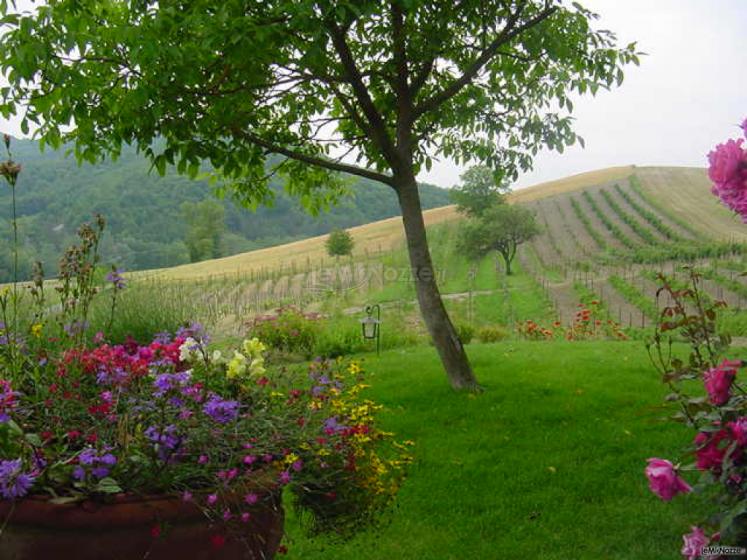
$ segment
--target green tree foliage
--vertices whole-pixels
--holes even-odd
[[[208,199],[199,202],[186,202],[182,204],[181,209],[184,222],[187,227],[185,239],[191,262],[196,262],[213,258],[219,258],[222,254],[222,239],[225,229],[224,219],[225,215],[223,206],[214,200]]]
[[[499,253],[503,258],[506,268],[506,274],[511,275],[511,265],[519,245],[529,240],[540,232],[532,211],[520,206],[510,205],[499,205],[491,208],[482,214],[480,218],[469,220],[462,225],[458,242],[460,250],[471,259],[479,259],[493,252]]]
[[[0,29],[0,68],[11,86],[1,90],[1,115],[21,114],[24,131],[38,125],[41,142],[55,146],[66,140],[73,141],[79,159],[93,161],[107,154],[117,155],[124,144],[137,145],[162,175],[172,163],[180,173],[197,176],[204,162],[246,202],[258,204],[270,200],[269,180],[276,173],[286,177],[285,188],[314,211],[339,195],[340,186],[330,172],[343,171],[389,185],[396,193],[402,214],[415,285],[423,317],[454,388],[477,388],[477,383],[440,296],[428,246],[416,177],[437,156],[488,165],[510,180],[531,167],[533,155],[542,147],[560,150],[578,141],[571,125],[571,93],[592,93],[622,83],[624,64],[638,61],[634,44],[618,49],[613,33],[592,29],[594,15],[579,4],[550,0],[466,0],[461,2],[422,0],[293,0],[194,2],[59,0],[25,15],[7,14],[7,0],[0,0],[4,16]],[[357,155],[357,166],[332,156],[335,145]],[[267,154],[285,155],[267,173]]]
[[[336,229],[330,233],[325,243],[326,248],[329,255],[335,257],[351,255],[354,244],[351,234],[347,230]]]
[[[480,165],[471,167],[460,176],[463,185],[451,189],[450,196],[453,203],[457,205],[457,210],[471,217],[479,217],[490,208],[505,202],[505,195],[511,188],[505,183],[501,182],[500,178],[496,181],[496,174],[487,166]]]
[[[98,212],[107,218],[108,225],[101,247],[102,259],[129,271],[173,266],[190,262],[189,254],[184,241],[187,230],[181,211],[182,204],[216,199],[207,181],[184,178],[169,170],[163,178],[149,171],[149,164],[131,148],[125,148],[117,161],[106,160],[93,165],[77,166],[74,160],[64,157],[64,149],[40,152],[35,142],[13,139],[14,157],[23,165],[16,192],[22,245],[19,257],[19,278],[28,279],[33,260],[41,260],[48,275],[56,275],[59,255],[74,241],[77,227]],[[312,217],[298,202],[284,191],[282,178],[275,178],[270,186],[274,199],[272,206],[262,206],[253,211],[247,209],[228,196],[219,202],[224,208],[226,229],[223,239],[223,256],[325,234],[335,228],[347,228],[398,215],[399,209],[387,186],[362,178],[346,177],[347,192],[329,212]],[[0,239],[8,241],[11,235],[11,191],[5,185],[0,191]],[[448,190],[422,183],[420,189],[425,209],[449,204]],[[0,243],[0,283],[11,280],[12,260],[11,243]]]

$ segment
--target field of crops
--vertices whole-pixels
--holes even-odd
[[[710,194],[708,180],[703,170],[684,168],[634,168],[627,177],[603,182],[580,190],[562,193],[525,203],[535,211],[544,232],[524,248],[522,259],[526,267],[544,287],[554,306],[558,319],[565,322],[574,316],[579,292],[584,292],[602,303],[609,317],[627,327],[647,327],[657,315],[657,308],[668,302],[657,300],[657,274],[661,272],[684,276],[683,266],[696,266],[703,274],[703,287],[713,298],[726,301],[732,314],[739,314],[747,301],[747,284],[739,274],[746,250],[747,230]]]
[[[710,192],[704,170],[684,168],[639,168],[630,166],[587,173],[517,191],[510,196],[511,203],[525,205],[535,212],[543,233],[519,249],[515,278],[505,278],[500,263],[489,257],[478,263],[467,262],[454,246],[460,217],[452,206],[426,212],[429,234],[441,290],[456,321],[478,327],[495,324],[512,331],[520,321],[532,320],[545,324],[572,325],[580,304],[596,302],[601,320],[612,321],[629,330],[650,328],[663,301],[656,301],[658,272],[681,274],[683,266],[696,265],[704,274],[703,286],[713,297],[727,302],[735,335],[747,334],[747,312],[740,311],[747,303],[747,284],[742,275],[747,229],[722,208]],[[204,321],[224,332],[238,334],[247,319],[283,304],[326,313],[354,315],[370,302],[392,309],[418,332],[423,330],[416,307],[400,220],[395,218],[351,229],[355,242],[354,256],[336,261],[325,255],[324,236],[231,257],[162,270],[139,273],[134,277],[145,293],[161,293],[165,300],[189,301]]]

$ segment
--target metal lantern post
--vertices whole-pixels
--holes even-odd
[[[365,307],[366,316],[360,320],[362,328],[362,334],[364,339],[369,340],[376,340],[377,357],[380,353],[380,329],[381,319],[380,304],[374,304]],[[374,317],[374,313],[377,315]]]

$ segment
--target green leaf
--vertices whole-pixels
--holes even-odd
[[[122,489],[115,480],[109,477],[105,477],[99,481],[95,488],[96,491],[101,493],[112,494],[121,493]]]

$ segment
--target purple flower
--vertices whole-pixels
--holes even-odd
[[[73,469],[72,473],[72,477],[76,480],[78,481],[82,481],[85,477],[85,470],[80,465],[76,465]]]
[[[203,325],[198,322],[193,322],[188,326],[179,328],[176,333],[176,337],[184,339],[191,338],[204,344],[209,342],[210,338],[203,326]]]
[[[116,290],[122,290],[126,288],[126,282],[122,275],[122,270],[117,268],[116,268],[109,272],[105,278],[106,281],[113,284],[113,288]]]
[[[7,500],[13,500],[25,496],[33,485],[35,477],[30,474],[22,472],[22,462],[20,458],[15,460],[8,460],[0,461],[0,496]]]
[[[158,455],[160,459],[165,461],[171,458],[180,447],[184,439],[177,434],[177,427],[174,425],[170,425],[161,430],[156,426],[151,426],[145,430],[144,435],[155,444]]]
[[[205,404],[202,410],[216,422],[221,424],[225,424],[234,420],[238,417],[240,404],[236,401],[225,400],[217,395],[212,395]]]
[[[154,337],[154,342],[161,344],[169,344],[171,341],[171,334],[167,332],[158,332]]]
[[[189,382],[191,378],[191,371],[185,371],[172,374],[160,374],[156,376],[153,385],[155,388],[154,395],[158,397],[164,396],[168,391],[180,389],[184,388]]]
[[[117,463],[117,459],[114,455],[110,453],[106,453],[99,458],[99,462],[104,465],[111,466],[115,465]]]
[[[193,498],[193,494],[192,493],[188,491],[184,491],[182,495],[182,501],[187,502],[191,502]]]
[[[280,473],[279,478],[280,483],[285,485],[286,484],[290,483],[291,479],[291,475],[288,471],[284,471]]]
[[[78,458],[80,463],[80,464],[89,466],[94,464],[98,459],[95,448],[88,448],[81,452]]]
[[[211,506],[216,504],[218,500],[218,496],[215,494],[210,494],[207,498],[207,504]]]
[[[299,459],[295,461],[291,465],[294,471],[299,472],[302,470],[303,466],[303,460]]]
[[[328,435],[332,435],[340,432],[346,429],[348,427],[339,423],[336,416],[334,416],[325,420],[324,425],[324,432]]]
[[[100,479],[105,477],[109,475],[110,471],[108,468],[104,467],[97,467],[92,470],[92,474],[96,477]]]

